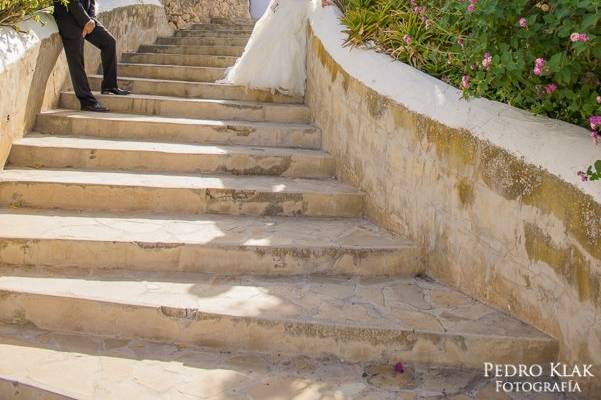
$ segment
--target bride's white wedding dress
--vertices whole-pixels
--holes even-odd
[[[265,89],[291,95],[303,96],[305,91],[306,69],[306,29],[309,0],[271,0],[270,4],[263,16],[257,22],[243,54],[237,61],[233,67],[228,70],[224,79],[217,82],[237,85],[242,85],[250,88]]]

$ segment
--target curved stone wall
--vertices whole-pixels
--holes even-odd
[[[251,18],[250,11],[250,0],[161,0],[165,7],[166,12],[168,16],[170,25],[174,28],[179,29],[184,29],[189,27],[194,23],[206,23],[212,18],[216,17],[230,19],[247,19]]]
[[[344,36],[335,8],[316,9],[311,17],[309,36],[307,102],[311,108],[315,123],[323,130],[323,147],[337,158],[337,177],[364,189],[367,194],[367,216],[383,226],[411,237],[420,244],[425,273],[520,318],[557,338],[561,344],[561,360],[571,363],[594,363],[597,377],[601,376],[601,189],[599,184],[579,182],[575,171],[601,155],[591,147],[589,131],[562,122],[534,116],[508,106],[482,99],[469,102],[461,99],[459,91],[408,66],[372,51],[342,47]],[[584,385],[597,384],[601,379],[583,380]]]
[[[20,34],[9,28],[0,27],[0,86],[2,93],[0,97],[0,169],[5,164],[12,142],[31,129],[39,112],[57,106],[60,91],[70,84],[66,62],[62,49],[62,43],[55,23],[52,17],[47,17],[44,27],[32,22],[25,22],[20,28],[28,34]],[[127,51],[136,51],[139,45],[151,43],[160,35],[167,35],[171,32],[162,5],[156,0],[105,0],[100,2],[98,18],[116,37],[118,44],[118,54]],[[97,50],[86,44],[86,67],[89,73],[96,73],[100,65],[100,58]]]

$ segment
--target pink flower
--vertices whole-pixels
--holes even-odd
[[[547,94],[551,94],[557,90],[557,85],[553,83],[551,83],[545,86],[545,90]]]
[[[519,26],[522,28],[527,28],[527,20],[523,17],[519,19]]]
[[[596,131],[592,131],[591,134],[592,140],[594,145],[598,145],[599,141],[599,136],[600,136],[598,132]]]
[[[473,12],[475,10],[475,6],[474,4],[470,4],[469,6],[468,4],[467,11],[469,12]]]
[[[464,75],[462,79],[462,85],[463,89],[468,89],[470,86],[470,79],[468,75]]]
[[[482,66],[487,70],[489,69],[490,65],[492,62],[492,57],[490,53],[486,52],[484,55],[482,62]]]
[[[535,75],[539,76],[542,75],[544,64],[545,66],[545,62],[544,58],[537,58],[535,61],[535,66],[533,71]]]
[[[426,7],[424,6],[415,6],[414,8],[414,12],[417,14],[425,14],[426,12]]]
[[[577,175],[579,176],[582,182],[584,182],[588,181],[588,177],[585,172],[581,171],[578,171]]]
[[[573,42],[587,42],[589,39],[588,35],[584,33],[579,33],[575,32],[570,35],[570,40]]]
[[[597,103],[600,104],[601,104],[601,96],[597,96],[596,99]]]
[[[401,374],[405,372],[403,364],[401,362],[397,362],[394,366],[394,371]]]
[[[601,116],[591,116],[589,120],[591,128],[591,129],[595,130],[598,128],[596,127],[601,127]]]
[[[410,45],[412,43],[412,39],[410,35],[406,34],[403,36],[403,40],[406,44]]]

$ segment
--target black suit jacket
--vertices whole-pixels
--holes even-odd
[[[54,0],[54,17],[57,23],[61,35],[63,39],[74,39],[81,38],[82,30],[86,23],[95,18],[95,0],[70,0],[67,6],[64,6],[61,2]]]

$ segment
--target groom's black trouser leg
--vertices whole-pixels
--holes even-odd
[[[87,76],[85,72],[84,55],[84,41],[82,37],[68,38],[63,37],[63,43],[73,86],[75,93],[82,106],[87,106],[96,104],[97,102],[90,89]]]
[[[92,93],[88,82],[88,78],[85,71],[84,54],[84,41],[83,37],[63,37],[63,43],[75,93],[82,106],[96,104],[97,100]],[[101,25],[97,22],[97,26],[92,33],[86,36],[86,40],[101,50],[101,56],[104,76],[101,88],[103,90],[117,88],[117,65],[116,42],[112,35]]]
[[[86,36],[86,40],[101,50],[101,56],[103,72],[103,79],[101,87],[102,90],[115,89],[118,87],[117,78],[117,64],[116,41],[112,35],[99,23],[97,21],[97,25],[93,32]]]

